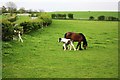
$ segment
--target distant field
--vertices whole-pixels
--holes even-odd
[[[73,11],[75,12],[69,11],[71,12],[49,12],[48,11],[49,15],[54,14],[60,14],[58,13],[63,14],[67,14],[71,13],[74,14],[74,18],[78,19],[81,18],[89,18],[91,16],[95,17],[97,20],[97,17],[102,15],[107,16],[111,16],[119,18],[118,17],[118,12],[99,12],[91,11],[93,12],[90,11],[86,12],[80,11],[82,12],[77,12]],[[1,16],[0,14],[0,20],[2,18],[2,14]],[[4,16],[3,16],[4,19],[6,17]],[[37,13],[40,14],[42,13]]]
[[[23,43],[16,41],[7,42],[3,42],[3,70],[2,72],[3,78],[117,78],[118,76],[118,22],[104,21],[89,21],[69,20],[53,20],[53,21],[52,25],[46,28],[38,30],[28,34],[24,34],[22,37],[24,41]],[[59,37],[63,37],[65,32],[69,32],[68,31],[78,32],[82,32],[86,37],[88,42],[88,46],[87,50],[77,51],[68,51],[70,50],[64,51],[62,49],[62,43],[58,43],[57,41]],[[89,16],[86,12],[86,16],[84,13],[83,16],[85,17]],[[116,13],[112,13],[114,14],[116,17]],[[80,18],[78,17],[83,15],[82,14],[77,17]],[[97,13],[93,15],[98,15]],[[76,42],[75,45],[76,47]]]
[[[82,11],[84,12],[50,12],[50,14],[60,14],[58,13],[62,14],[66,14],[73,13],[74,14],[74,18],[78,18],[76,19],[83,18],[90,18],[88,17],[92,16],[96,18],[99,16],[103,15],[106,16],[111,16],[119,18],[118,17],[118,12],[98,12],[90,11],[86,12]]]

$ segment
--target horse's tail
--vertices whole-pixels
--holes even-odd
[[[66,38],[67,33],[65,33],[64,38]]]
[[[83,36],[83,45],[85,42],[87,46],[87,41],[85,36],[81,33],[78,33]]]

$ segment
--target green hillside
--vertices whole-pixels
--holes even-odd
[[[118,22],[104,21],[90,21],[70,20],[53,20],[53,24],[48,27],[43,28],[45,29],[40,29],[31,33],[27,34],[24,34],[22,37],[24,41],[23,43],[16,41],[7,42],[3,42],[3,73],[2,71],[3,78],[117,78],[118,76],[118,26],[117,28]],[[69,31],[77,32],[81,32],[85,35],[88,42],[88,46],[87,50],[77,51],[68,51],[70,50],[64,51],[62,48],[63,43],[59,43],[57,42],[59,37],[63,37],[66,31],[67,32]],[[76,46],[77,42],[73,44]]]

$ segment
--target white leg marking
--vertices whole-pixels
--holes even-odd
[[[65,43],[63,44],[64,50],[65,52],[66,49],[66,44]]]
[[[74,46],[72,40],[70,43],[74,50],[75,52],[76,50],[76,48]]]

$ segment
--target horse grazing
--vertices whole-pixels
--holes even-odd
[[[79,46],[79,50],[82,50],[81,46],[81,42],[83,42],[83,48],[86,49],[87,47],[87,42],[85,36],[81,33],[68,32],[66,34],[65,32],[64,38],[69,39],[70,39],[74,42],[78,42],[78,44],[77,44],[76,48],[77,50]]]

